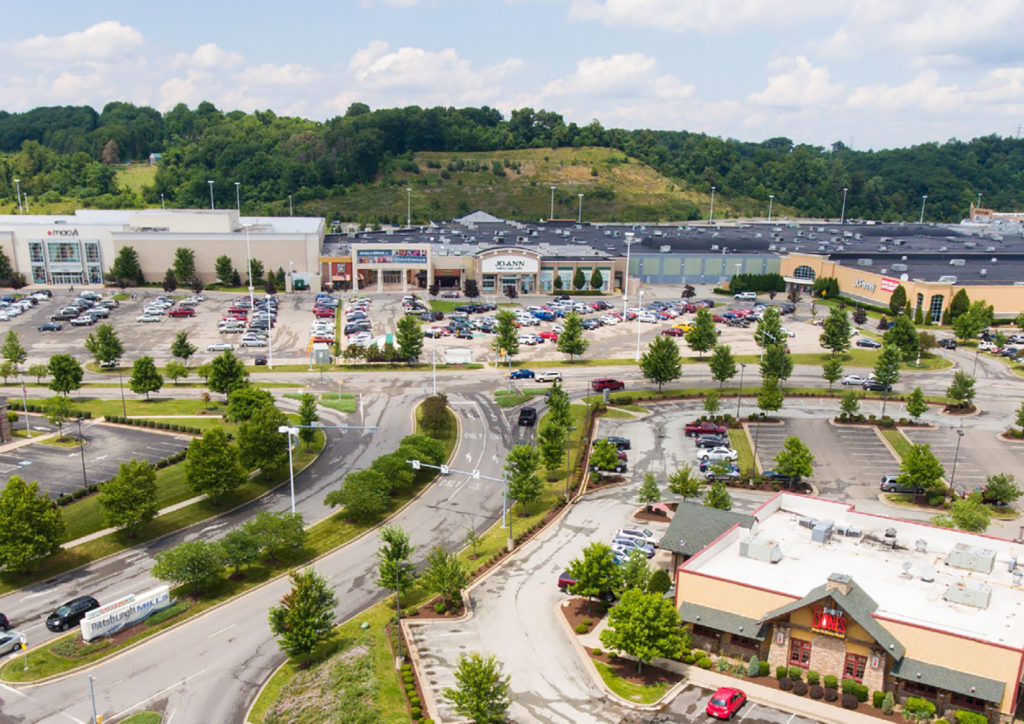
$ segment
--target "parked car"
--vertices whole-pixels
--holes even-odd
[[[618,530],[615,535],[617,537],[628,537],[635,538],[657,548],[658,544],[656,535],[650,529],[634,527],[635,528],[623,528]]]
[[[698,448],[715,448],[720,447],[731,448],[731,441],[727,435],[709,434],[703,435],[698,435],[695,442]]]
[[[536,408],[530,407],[524,407],[519,410],[518,423],[521,426],[535,426],[537,419],[537,412]]]
[[[734,716],[746,701],[746,695],[742,690],[730,687],[721,687],[710,698],[705,709],[706,714],[715,718],[728,720]]]
[[[569,587],[576,584],[576,579],[567,571],[563,571],[558,578],[558,588],[564,592],[567,592]],[[599,597],[603,601],[607,603],[613,603],[616,599],[614,593],[609,591],[601,594]]]
[[[868,380],[860,375],[848,375],[843,377],[841,381],[841,385],[862,386]]]
[[[619,390],[624,389],[625,385],[622,381],[611,378],[602,378],[591,381],[591,387],[593,391],[602,391],[606,389],[611,390]]]
[[[612,542],[612,546],[620,546],[624,548],[628,551],[633,549],[642,551],[646,557],[650,558],[654,556],[655,552],[655,547],[651,544],[632,537],[622,536],[616,536]]]
[[[773,482],[785,485],[791,485],[800,482],[800,477],[788,475],[782,473],[774,470],[767,470],[761,473],[761,479],[768,482]]]
[[[264,366],[268,364],[268,357],[261,355],[259,355],[254,358],[254,365],[259,366]]]
[[[535,374],[532,370],[525,368],[520,368],[512,371],[509,376],[512,379],[535,379]]]
[[[700,421],[687,424],[684,429],[685,435],[689,437],[708,434],[714,434],[723,436],[727,436],[728,432],[727,428],[710,421]]]
[[[865,348],[877,349],[882,347],[881,343],[871,338],[867,337],[861,337],[856,341],[856,346],[860,347]]]
[[[176,317],[191,317],[195,316],[195,310],[190,307],[179,307],[177,308],[171,309],[168,313],[169,316]]]
[[[208,345],[207,351],[221,352],[219,351],[230,351],[234,349],[234,347],[231,343],[223,342],[219,342]]]
[[[2,613],[0,613],[0,629],[6,631],[10,629],[10,624],[8,618]]]
[[[700,472],[704,473],[705,480],[709,482],[720,481],[734,481],[740,479],[740,471],[737,465],[730,464],[726,467],[722,467],[721,463],[705,461],[700,463]]]
[[[627,472],[627,462],[619,459],[613,467],[602,467],[593,462],[590,466],[590,470],[598,472]]]
[[[21,645],[20,638],[22,634],[16,630],[5,629],[0,635],[0,654],[9,653],[13,653],[21,649]]]
[[[89,326],[95,323],[95,318],[87,314],[83,314],[69,321],[70,326]],[[157,317],[155,321],[160,321]]]
[[[872,379],[867,379],[862,385],[863,389],[867,391],[892,391],[892,385],[883,384],[882,382]]]
[[[62,331],[62,325],[56,322],[46,322],[38,326],[38,331],[42,332],[47,331]]]
[[[161,322],[161,317],[154,314],[144,313],[136,318],[137,322],[148,323]],[[71,321],[74,323],[74,320]]]
[[[48,616],[46,620],[46,627],[54,632],[64,631],[79,623],[85,617],[86,613],[99,607],[98,601],[90,596],[80,596],[65,603]]]
[[[756,293],[752,291],[743,292],[734,294],[734,299],[738,301],[756,301],[757,297]]]
[[[669,336],[677,337],[681,337],[685,335],[685,331],[675,327],[663,329],[661,334]]]
[[[924,492],[924,488],[904,484],[898,481],[900,476],[896,475],[886,475],[881,479],[880,488],[883,492],[914,494],[920,494]]]
[[[717,448],[703,449],[698,452],[697,458],[702,461],[714,462],[727,460],[730,461],[735,461],[739,454],[733,449],[722,447]]]
[[[631,450],[631,443],[629,439],[618,436],[608,436],[594,441],[595,443],[604,440],[616,446],[618,450]]]
[[[562,376],[560,372],[556,370],[546,370],[536,375],[535,379],[539,382],[562,382]]]
[[[948,338],[943,338],[938,342],[938,346],[946,349],[953,350],[957,349],[957,343],[955,339],[946,337]]]

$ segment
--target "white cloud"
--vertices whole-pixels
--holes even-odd
[[[816,67],[803,55],[794,58],[775,61],[768,68],[781,71],[769,77],[767,85],[763,91],[749,95],[748,100],[753,104],[765,106],[804,106],[826,101],[836,96],[841,91],[841,84],[831,84],[828,68]]]
[[[213,42],[200,45],[191,53],[177,53],[173,61],[173,67],[178,68],[210,68],[231,69],[239,66],[244,61],[241,54],[224,50]]]
[[[566,77],[554,80],[545,86],[542,92],[546,96],[577,95],[597,95],[629,93],[638,81],[652,74],[658,64],[654,58],[638,53],[612,55],[607,58],[584,58],[577,62],[576,72]]]
[[[45,64],[52,64],[57,62],[74,63],[108,60],[128,54],[143,44],[143,36],[138,30],[115,21],[105,21],[91,26],[82,31],[76,31],[60,36],[37,35],[8,45],[11,56],[19,61],[41,62]]]
[[[307,85],[317,81],[323,76],[312,67],[296,64],[275,65],[267,63],[259,65],[247,67],[235,76],[238,81],[244,84],[257,86],[270,85]]]
[[[905,84],[892,86],[882,84],[857,87],[846,101],[851,108],[868,108],[884,111],[892,111],[906,109],[922,109],[932,113],[948,113],[960,107],[963,101],[963,94],[956,85],[941,85],[937,71],[924,71]]]
[[[611,27],[645,27],[680,32],[694,31],[704,33],[730,32],[746,28],[766,26],[790,26],[795,23],[803,23],[814,18],[839,12],[844,6],[839,0],[791,0],[779,3],[772,3],[761,0],[623,0],[571,0],[568,15],[570,20],[600,22]]]

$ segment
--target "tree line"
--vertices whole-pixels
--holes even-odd
[[[357,184],[396,182],[419,169],[411,154],[429,151],[453,153],[592,146],[610,147],[640,160],[679,183],[707,193],[714,186],[740,213],[763,214],[770,193],[784,211],[806,216],[839,217],[846,188],[846,217],[891,220],[916,219],[922,196],[928,194],[927,219],[952,222],[962,219],[980,191],[988,207],[1010,210],[1024,202],[1024,140],[996,135],[890,149],[858,151],[838,142],[827,147],[796,143],[785,136],[752,143],[685,131],[605,128],[596,120],[582,127],[547,109],[517,108],[506,117],[494,108],[409,107],[372,110],[364,103],[353,103],[345,114],[320,122],[263,111],[223,111],[204,101],[192,109],[181,103],[163,114],[149,107],[111,101],[98,113],[89,106],[40,107],[23,113],[0,112],[0,151],[12,154],[0,160],[0,199],[14,199],[13,178],[20,178],[22,191],[34,197],[50,193],[79,196],[98,206],[128,206],[165,201],[178,207],[201,207],[209,202],[210,179],[218,206],[234,205],[236,180],[245,188],[246,200],[261,212],[284,211],[290,194],[297,201],[338,197]],[[141,196],[115,189],[112,163],[143,160],[156,151],[163,156],[154,186],[146,188]]]

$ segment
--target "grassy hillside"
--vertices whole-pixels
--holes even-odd
[[[341,196],[305,201],[300,205],[302,213],[349,221],[365,221],[380,214],[394,223],[406,221],[407,188],[411,188],[412,222],[451,218],[480,208],[501,217],[531,220],[549,217],[551,200],[550,185],[556,186],[554,218],[577,219],[579,193],[583,193],[583,220],[588,221],[626,221],[681,220],[707,218],[709,196],[678,185],[646,165],[613,149],[587,147],[470,153],[418,153],[410,160],[397,160],[391,172],[374,184],[353,188]],[[716,216],[734,215],[738,210],[720,195],[716,196]]]
[[[153,184],[157,168],[146,163],[136,163],[130,165],[122,166],[118,171],[116,179],[117,186],[125,188],[137,194],[141,195],[142,187]]]

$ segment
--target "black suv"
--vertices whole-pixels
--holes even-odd
[[[65,603],[48,616],[46,620],[47,628],[55,632],[64,631],[77,624],[85,617],[86,613],[100,607],[96,599],[90,596],[81,596]]]
[[[891,391],[893,386],[887,385],[877,380],[869,379],[864,382],[862,386],[865,391]]]
[[[518,420],[518,424],[521,426],[535,426],[537,419],[537,410],[532,407],[524,407],[520,409]]]
[[[699,448],[709,448],[722,447],[731,448],[731,440],[727,435],[706,434],[702,435],[698,435],[696,439],[696,446]]]
[[[940,340],[937,345],[945,349],[949,349],[953,350],[957,349],[957,343],[955,339],[951,338],[944,338]]]

